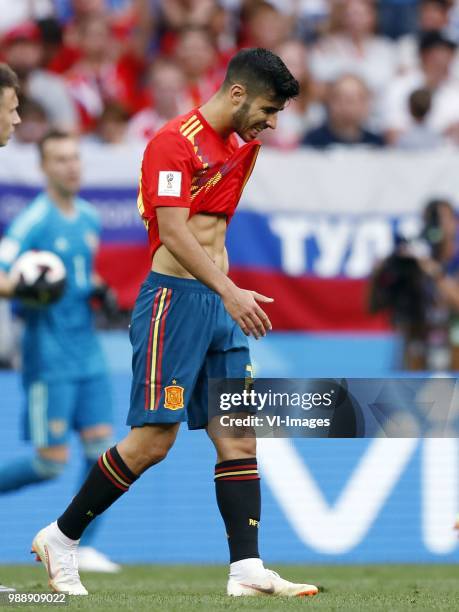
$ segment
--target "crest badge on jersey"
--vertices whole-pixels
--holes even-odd
[[[69,246],[69,241],[64,236],[60,236],[55,240],[54,247],[58,252],[64,252],[68,250],[69,250],[70,244]]]
[[[159,171],[158,190],[158,196],[170,196],[179,197],[181,194],[181,189],[182,173],[175,171]]]
[[[86,244],[91,251],[95,251],[98,247],[99,243],[99,241],[98,237],[96,233],[91,231],[87,231],[84,236],[84,239]]]
[[[67,426],[67,421],[63,419],[53,419],[48,422],[48,427],[51,433],[56,436],[60,436],[64,434],[66,432]]]
[[[184,387],[177,385],[173,384],[165,387],[165,397],[164,408],[171,410],[178,410],[184,408]]]

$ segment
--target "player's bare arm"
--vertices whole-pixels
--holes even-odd
[[[273,302],[272,298],[267,297],[252,291],[241,289],[230,280],[225,271],[226,263],[224,240],[221,235],[221,224],[227,225],[225,219],[207,215],[196,215],[188,220],[189,209],[185,208],[176,208],[160,207],[157,212],[159,232],[162,245],[153,259],[152,269],[157,272],[166,273],[167,267],[175,267],[174,276],[191,276],[206,284],[220,295],[229,314],[238,323],[245,334],[258,338],[265,335],[272,328],[269,318],[257,302]],[[210,224],[205,217],[210,217],[214,222]],[[216,229],[220,224],[220,232]]]
[[[226,275],[228,274],[228,259],[225,247],[226,231],[227,225],[226,216],[222,215],[208,214],[197,214],[186,219],[186,224],[199,243],[217,267]],[[153,259],[153,270],[160,273],[182,278],[193,278],[193,275],[185,267],[181,265],[168,249],[162,244],[155,253]]]

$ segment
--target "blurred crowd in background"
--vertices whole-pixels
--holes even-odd
[[[21,83],[20,113],[23,120],[14,137],[18,143],[35,143],[51,126],[79,133],[85,140],[114,145],[147,140],[169,119],[205,102],[220,85],[229,59],[238,48],[260,46],[277,52],[301,84],[301,94],[280,114],[278,129],[262,135],[266,145],[288,150],[303,145],[321,149],[334,144],[402,147],[410,150],[429,149],[447,143],[459,146],[459,0],[29,0],[0,0],[0,57],[18,73]]]

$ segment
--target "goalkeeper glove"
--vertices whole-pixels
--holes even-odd
[[[91,301],[96,307],[101,309],[108,319],[114,319],[120,314],[120,310],[117,298],[115,293],[106,283],[102,283],[95,286],[90,296]]]
[[[59,300],[64,292],[66,284],[65,278],[55,282],[49,282],[45,277],[49,269],[45,268],[33,283],[27,283],[21,275],[15,287],[13,297],[19,299],[29,306],[46,306]]]

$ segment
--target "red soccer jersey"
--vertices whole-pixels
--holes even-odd
[[[234,133],[225,140],[207,123],[197,108],[169,122],[151,139],[144,153],[138,197],[138,208],[148,230],[151,258],[161,244],[159,236],[156,208],[166,206],[185,207],[190,209],[189,216],[199,213],[226,215],[228,224],[233,215],[245,184],[252,171],[260,145],[259,141],[253,141],[240,147]]]

